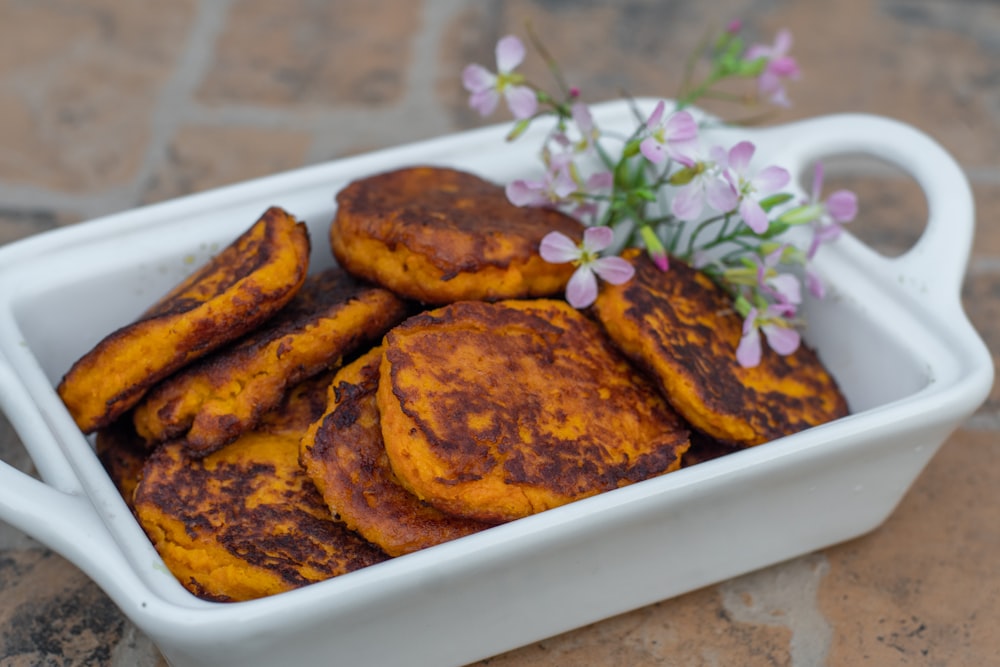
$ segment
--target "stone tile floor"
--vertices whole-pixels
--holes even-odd
[[[0,243],[136,206],[266,174],[475,126],[482,122],[468,109],[457,76],[466,61],[491,62],[495,39],[530,22],[591,102],[630,94],[670,96],[680,81],[681,61],[706,30],[740,16],[752,37],[763,40],[782,27],[791,28],[804,77],[790,89],[795,105],[780,118],[791,119],[844,111],[871,112],[908,122],[939,140],[964,166],[977,198],[977,238],[962,296],[970,316],[995,356],[1000,346],[1000,52],[1000,6],[992,0],[768,0],[581,2],[538,0],[484,3],[461,0],[314,2],[310,0],[179,0],[169,3],[130,3],[111,0],[0,0]],[[1000,665],[1000,451],[1000,394],[995,388],[986,403],[949,439],[884,526],[865,537],[486,660],[492,666],[574,665]],[[0,526],[0,665],[161,665],[164,661],[96,586],[66,561],[8,526]],[[887,255],[902,252],[919,236],[928,210],[920,190],[907,176],[870,161],[846,160],[834,164],[832,179],[859,192],[863,212],[851,230]],[[30,472],[33,467],[8,423],[0,418],[0,451],[5,461]]]

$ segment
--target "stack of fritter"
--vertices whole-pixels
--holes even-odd
[[[703,275],[678,263],[663,274],[639,252],[626,255],[637,267],[634,281],[605,291],[587,314],[559,300],[574,267],[543,262],[537,250],[543,236],[554,229],[581,239],[582,224],[554,210],[513,207],[498,185],[453,169],[416,167],[363,178],[342,189],[330,231],[331,250],[340,267],[306,277],[309,246],[305,228],[279,209],[270,209],[261,221],[135,323],[110,336],[72,368],[58,389],[84,432],[97,431],[97,453],[166,563],[186,588],[210,600],[242,600],[277,593],[457,538],[846,415],[846,403],[815,355],[805,348],[788,358],[766,352],[760,369],[740,369],[734,359],[741,328],[724,295]]]

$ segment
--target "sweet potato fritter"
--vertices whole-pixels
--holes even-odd
[[[306,277],[310,246],[307,228],[280,209],[271,207],[259,221],[204,266],[177,286],[136,321],[108,335],[73,365],[58,386],[58,393],[82,431],[88,433],[109,424],[137,403],[152,385],[193,360],[246,333],[273,315],[293,297]]]
[[[326,413],[310,429],[301,441],[301,462],[332,511],[351,528],[392,556],[398,556],[464,536],[489,527],[486,523],[450,516],[425,503],[402,487],[391,468],[385,451],[375,394],[378,385],[382,348],[377,347],[339,371],[331,384],[330,403]]]
[[[142,438],[137,435],[133,426],[130,413],[127,413],[111,424],[96,431],[95,448],[97,456],[105,470],[128,505],[132,507],[134,490],[141,475],[142,469],[149,452]]]
[[[309,277],[294,299],[276,316],[243,338],[199,360],[161,382],[148,393],[135,409],[135,422],[138,433],[151,442],[180,438],[190,454],[203,455],[219,448],[255,426],[262,414],[276,406],[290,387],[324,369],[338,367],[344,358],[383,336],[388,329],[402,320],[408,312],[406,303],[388,290],[360,282],[340,269],[331,269]]]
[[[544,234],[557,230],[579,240],[583,227],[577,220],[551,209],[513,206],[507,199],[503,188],[469,173],[444,168],[414,167],[371,176],[351,183],[337,195],[338,209],[330,230],[331,249],[340,265],[401,295],[430,304],[442,304],[465,299],[491,300],[552,295],[563,289],[573,271],[572,265],[546,263],[537,251]]]
[[[688,432],[654,386],[619,354],[596,324],[560,300],[462,302],[412,317],[387,334],[377,396],[385,447],[393,470],[407,489],[443,511],[484,521],[511,520],[676,469],[688,444]]]
[[[221,601],[248,600],[286,591],[386,560],[388,556],[332,518],[324,501],[298,462],[300,438],[313,420],[323,412],[330,375],[324,374],[297,387],[280,409],[268,415],[257,430],[248,432],[219,451],[199,459],[189,457],[178,442],[161,444],[147,461],[135,493],[135,509],[139,521],[170,570],[187,589],[201,597]]]
[[[622,254],[636,266],[636,277],[623,286],[604,285],[593,310],[612,339],[639,365],[649,370],[677,411],[696,428],[725,443],[742,446],[753,446],[847,415],[847,404],[835,381],[812,350],[803,345],[792,355],[782,356],[766,348],[759,367],[741,368],[734,355],[742,333],[742,320],[732,309],[731,298],[705,275],[678,261],[671,264],[670,271],[662,272],[639,250],[632,249]]]

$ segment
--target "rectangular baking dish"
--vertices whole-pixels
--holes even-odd
[[[426,163],[468,169],[501,183],[537,171],[538,127],[517,143],[503,142],[510,126],[497,126],[293,171],[94,220],[0,247],[0,405],[27,448],[43,479],[36,480],[0,462],[0,517],[66,557],[90,576],[138,627],[155,641],[170,664],[183,667],[292,664],[367,665],[461,665],[864,534],[883,522],[948,435],[985,400],[993,381],[992,358],[961,308],[960,289],[973,237],[974,215],[970,188],[958,165],[933,140],[912,128],[886,118],[841,114],[765,129],[713,129],[720,144],[747,138],[757,143],[759,164],[780,163],[799,180],[812,161],[840,153],[866,153],[895,164],[912,174],[926,194],[930,216],[923,236],[906,255],[889,260],[848,235],[821,251],[816,264],[831,286],[826,300],[807,305],[807,336],[844,389],[854,414],[830,424],[546,512],[295,591],[260,600],[230,604],[208,603],[188,594],[165,568],[52,388],[73,362],[108,332],[130,321],[171,286],[247,228],[270,205],[282,206],[311,227],[314,269],[333,264],[326,238],[337,190],[352,179],[399,166]],[[635,122],[631,105],[623,100],[594,107],[600,126],[630,132]],[[647,113],[656,100],[636,101]]]

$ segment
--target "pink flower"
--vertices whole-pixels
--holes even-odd
[[[762,356],[762,349],[760,337],[760,331],[764,332],[768,345],[779,354],[786,355],[794,353],[798,348],[801,341],[800,334],[786,323],[783,317],[786,312],[785,306],[774,304],[767,307],[763,313],[752,307],[745,318],[741,338],[736,351],[737,362],[743,367],[750,368],[758,366]]]
[[[739,197],[735,189],[724,176],[716,159],[726,162],[725,150],[720,147],[713,147],[710,152],[713,157],[706,160],[696,160],[690,167],[690,179],[686,184],[679,186],[671,202],[671,211],[679,220],[692,221],[700,218],[706,203],[719,212],[727,212],[733,210],[737,205]]]
[[[738,211],[746,223],[756,234],[764,233],[770,225],[767,214],[760,205],[759,200],[762,196],[775,192],[785,186],[791,180],[788,171],[778,166],[769,166],[755,174],[750,172],[749,165],[755,151],[755,145],[747,140],[737,144],[729,151],[724,169],[726,177],[739,196]]]
[[[834,191],[824,202],[820,200],[824,175],[823,163],[816,163],[809,205],[817,207],[817,217],[811,222],[813,237],[806,255],[807,261],[812,260],[821,245],[835,240],[841,236],[843,225],[852,221],[857,214],[858,204],[856,194],[847,190]],[[819,276],[807,265],[806,278],[809,291],[818,298],[825,297],[825,288]]]
[[[781,106],[790,106],[783,83],[785,79],[795,80],[799,77],[800,71],[796,60],[787,54],[792,44],[792,36],[788,30],[781,30],[777,34],[773,45],[756,45],[749,48],[744,56],[745,60],[755,60],[762,57],[767,59],[766,65],[758,78],[758,87],[761,93],[769,98],[772,103]]]
[[[506,193],[508,200],[516,206],[533,206],[537,207],[556,206],[564,202],[568,196],[577,190],[577,185],[570,172],[568,165],[563,161],[551,163],[549,169],[541,180],[516,179],[506,186]]]
[[[551,263],[561,263],[572,262],[578,267],[567,284],[566,298],[570,305],[577,309],[589,307],[596,299],[598,291],[597,276],[611,284],[623,284],[634,276],[634,267],[627,261],[619,257],[600,257],[599,253],[610,246],[614,238],[613,230],[608,226],[586,228],[582,241],[579,245],[567,236],[559,232],[551,232],[542,239],[539,250],[543,259]]]
[[[757,282],[760,290],[774,298],[781,304],[790,307],[793,312],[795,307],[802,302],[801,291],[801,285],[798,278],[791,274],[778,273],[775,267],[779,264],[786,249],[786,245],[781,245],[773,251],[767,254],[762,260],[755,255],[754,259],[757,263]]]
[[[674,112],[664,119],[665,102],[660,101],[646,122],[646,128],[649,134],[640,144],[640,150],[647,159],[656,164],[664,162],[668,157],[687,165],[693,164],[691,156],[697,147],[698,129],[697,123],[691,114],[685,111]]]
[[[501,97],[505,99],[510,110],[516,119],[523,119],[531,117],[537,109],[537,96],[531,88],[523,84],[524,80],[523,76],[513,71],[524,59],[525,49],[521,41],[515,36],[509,35],[499,40],[496,47],[496,56],[497,70],[496,74],[477,64],[470,64],[462,71],[463,86],[470,92],[469,105],[483,116],[487,116],[493,113],[498,105]]]
[[[613,186],[613,176],[611,172],[604,171],[591,174],[583,183],[582,187],[570,195],[569,201],[574,202],[572,206],[563,208],[572,216],[582,220],[589,216],[595,216],[601,211],[597,198],[593,195],[610,190]]]
[[[554,130],[550,137],[554,143],[563,148],[579,154],[588,155],[593,153],[600,135],[600,131],[594,121],[589,107],[581,102],[576,102],[570,108],[570,113],[579,137],[572,137],[563,129]]]
[[[813,242],[808,253],[808,257],[812,258],[821,243],[834,240],[839,237],[843,229],[843,225],[852,221],[857,213],[858,206],[856,194],[847,190],[839,190],[832,193],[825,201],[821,201],[821,196],[824,172],[822,163],[817,163],[815,168],[810,203],[819,207],[817,216],[813,223],[813,227],[815,232]]]

